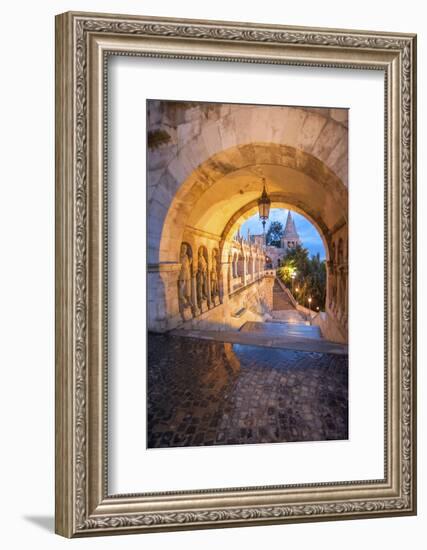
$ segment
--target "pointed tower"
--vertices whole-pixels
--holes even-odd
[[[295,224],[290,210],[289,209],[287,218],[283,236],[281,240],[281,247],[287,249],[295,248],[296,246],[301,244],[301,240],[295,226]]]

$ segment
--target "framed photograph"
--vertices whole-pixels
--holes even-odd
[[[416,290],[415,177],[416,35],[68,12],[56,17],[56,533],[68,537],[406,515],[416,514],[415,330]]]

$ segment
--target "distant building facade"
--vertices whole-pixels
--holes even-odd
[[[272,246],[265,246],[266,254],[271,260],[272,266],[277,267],[280,261],[286,256],[289,251],[302,244],[302,242],[297,230],[290,210],[289,209],[283,235],[280,241],[280,247]],[[258,246],[262,246],[264,243],[264,235],[260,234],[256,235],[251,235],[250,238],[253,243]]]
[[[284,233],[281,239],[281,248],[287,251],[294,248],[299,245],[301,245],[301,240],[299,235],[296,229],[294,221],[290,210],[289,210],[285,227]]]

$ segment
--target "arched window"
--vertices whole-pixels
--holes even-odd
[[[253,277],[254,269],[254,264],[253,266],[254,260],[252,254],[250,254],[250,256],[248,258],[248,274],[252,277]]]
[[[239,277],[243,277],[244,273],[244,266],[243,257],[241,253],[240,253],[238,257],[237,266],[237,276]]]
[[[232,266],[232,277],[235,278],[237,277],[237,254],[236,251],[233,255]]]

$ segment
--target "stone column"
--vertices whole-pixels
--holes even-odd
[[[209,309],[214,306],[214,303],[212,302],[211,289],[211,285],[210,266],[208,261],[207,263],[207,304]]]
[[[224,302],[225,298],[229,294],[231,289],[230,287],[231,283],[230,276],[230,271],[231,267],[229,262],[220,262],[219,265],[220,266],[218,278],[219,295],[219,299],[221,304]]]
[[[344,308],[343,321],[347,327],[348,319],[348,264],[346,264],[343,269],[343,280],[344,304]]]
[[[191,288],[192,304],[192,308],[193,316],[195,317],[199,315],[200,313],[197,303],[197,291],[196,272],[193,265],[193,272],[191,280]]]
[[[331,281],[332,289],[331,304],[331,308],[335,315],[337,314],[338,308],[338,282],[339,284],[338,275],[338,269],[336,264],[333,264],[332,271],[333,271]]]
[[[338,320],[341,320],[343,312],[343,306],[342,285],[343,269],[341,264],[337,270],[337,295],[336,304],[337,302],[336,315]]]
[[[274,271],[269,271],[264,278],[260,286],[261,289],[264,289],[264,298],[268,308],[268,313],[271,313],[273,306],[273,290],[275,278]]]
[[[326,262],[327,282],[326,289],[325,308],[332,309],[333,285],[333,263],[330,259]]]
[[[150,264],[147,266],[148,302],[148,318],[147,320],[149,329],[158,332],[162,332],[176,327],[182,321],[178,295],[179,290],[178,281],[181,265],[180,263],[171,263]],[[189,317],[191,315],[189,310]]]
[[[227,288],[227,296],[231,294],[232,290],[232,257],[228,256],[228,261],[227,263],[223,262],[222,266],[226,265],[226,268],[222,267],[221,272],[225,269],[226,269],[226,273],[221,274],[227,277],[227,287],[225,287],[225,282],[224,285],[224,289]],[[223,298],[225,294],[225,290],[223,296]]]
[[[242,254],[243,262],[243,275],[242,280],[243,286],[246,286],[247,282],[247,264],[246,255],[244,254]]]

